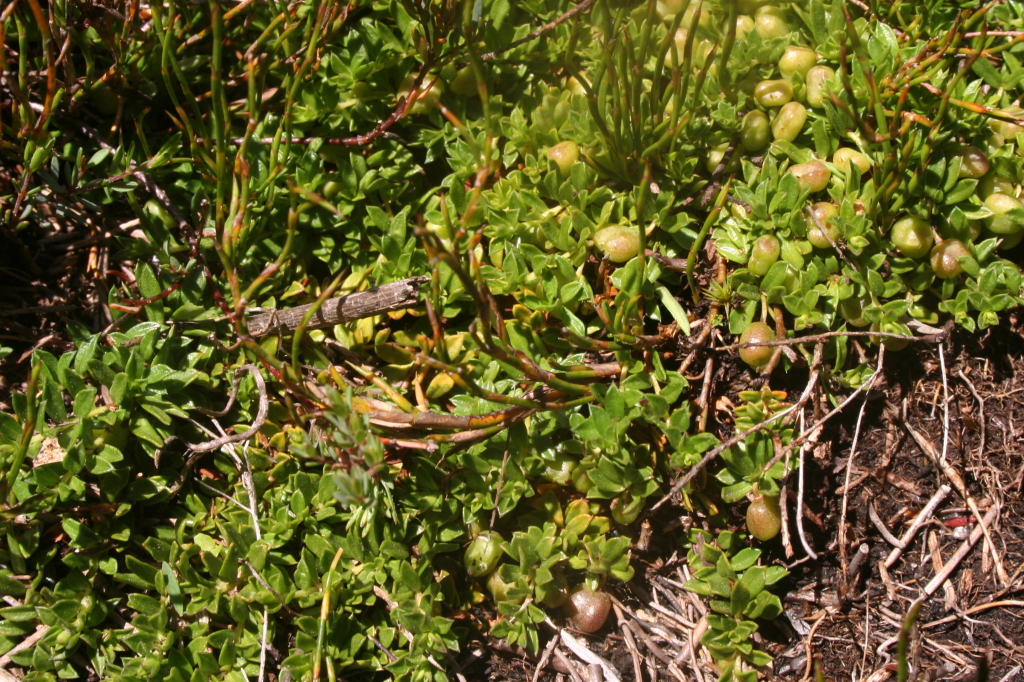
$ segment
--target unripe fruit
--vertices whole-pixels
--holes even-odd
[[[707,160],[705,166],[708,172],[712,173],[715,172],[724,159],[729,147],[729,143],[723,143],[709,149]],[[738,170],[740,165],[740,159],[738,154],[732,154],[730,159],[723,170],[728,173]]]
[[[503,552],[501,545],[503,538],[499,533],[491,531],[485,531],[476,536],[467,547],[464,557],[464,564],[470,576],[477,577],[488,575],[496,569]]]
[[[867,156],[856,150],[851,148],[840,148],[834,153],[832,162],[838,170],[848,177],[852,168],[857,170],[861,176],[871,169],[871,163]]]
[[[789,173],[793,174],[797,179],[801,188],[806,189],[813,193],[820,191],[826,188],[830,180],[831,174],[827,167],[821,161],[811,161],[805,163],[792,165],[789,169]]]
[[[417,92],[417,97],[407,110],[409,114],[427,114],[439,104],[440,96],[443,91],[443,85],[439,78],[431,74],[426,74],[421,82]],[[408,75],[399,88],[397,95],[398,99],[408,97],[411,93],[417,75],[413,73]],[[424,90],[429,84],[429,89]]]
[[[906,348],[909,344],[911,340],[889,337],[872,337],[872,343],[876,344],[880,343],[889,351],[897,352]],[[902,333],[904,330],[897,328],[889,328],[885,325],[875,323],[871,325],[870,330],[874,332],[893,333]]]
[[[962,256],[969,256],[970,252],[964,243],[956,239],[948,239],[938,244],[932,249],[930,257],[932,268],[938,278],[943,279],[948,279],[956,277],[963,271],[958,259]]]
[[[766,80],[760,82],[755,86],[754,93],[754,98],[761,106],[770,107],[782,106],[792,100],[793,94],[793,87],[789,80],[782,79]]]
[[[862,299],[855,297],[851,297],[840,302],[838,310],[840,315],[852,326],[857,327],[866,327],[872,323],[863,317],[863,309],[866,299]]]
[[[827,66],[822,65],[815,66],[808,71],[805,80],[806,88],[805,92],[808,105],[816,108],[821,107],[827,97],[826,86],[829,80],[833,78],[835,74],[834,70]]]
[[[681,67],[685,57],[685,47],[688,36],[688,29],[684,28],[678,28],[673,37],[673,44],[665,54],[664,63],[666,67],[671,68],[673,64],[673,58]]]
[[[753,346],[755,347],[739,348],[739,354],[741,359],[752,368],[759,369],[767,365],[774,353],[774,348],[770,346]],[[740,344],[769,342],[775,340],[775,332],[766,324],[762,322],[752,322],[740,336]]]
[[[786,35],[790,32],[790,28],[784,14],[779,8],[770,6],[759,7],[756,13],[755,20],[755,28],[758,33],[764,40],[768,40],[781,37]]]
[[[817,58],[815,51],[809,48],[794,46],[789,46],[779,60],[778,64],[779,70],[783,77],[792,80],[798,79],[802,80],[806,78],[808,72],[815,65]]]
[[[770,125],[767,115],[759,110],[752,110],[745,115],[741,123],[741,144],[746,152],[755,152],[764,148],[768,142],[768,133]]]
[[[547,152],[547,157],[556,163],[563,178],[569,176],[572,166],[578,161],[579,155],[579,147],[576,142],[567,140],[552,146]]]
[[[1010,235],[1024,230],[1024,226],[1016,223],[1005,214],[1011,210],[1024,208],[1024,203],[1012,196],[998,193],[993,193],[985,199],[984,206],[995,215],[985,218],[985,225],[990,232],[997,235]]]
[[[543,600],[544,605],[549,608],[558,608],[563,606],[567,601],[569,597],[569,591],[564,576],[557,572],[555,575],[554,585],[549,584],[549,590]]]
[[[989,123],[989,127],[1006,142],[1015,143],[1017,134],[1024,131],[1024,126],[1008,121],[992,118]],[[1003,108],[1003,111],[1019,119],[1024,119],[1024,108],[1014,105]]]
[[[565,90],[574,95],[586,96],[586,90],[580,82],[579,80],[572,76],[571,76],[566,80]]]
[[[802,130],[807,118],[807,111],[803,104],[791,101],[782,106],[772,124],[772,130],[774,138],[789,141],[795,140]]]
[[[753,274],[759,277],[763,277],[768,271],[778,260],[780,253],[780,243],[778,239],[772,235],[763,235],[755,241],[747,264],[748,270]]]
[[[998,235],[1003,238],[998,248],[1005,250],[1013,248],[1019,244],[1024,238],[1024,230],[1010,235]]]
[[[343,188],[341,183],[333,180],[329,180],[324,185],[322,192],[325,199],[333,200]]]
[[[964,178],[980,178],[989,172],[990,164],[987,154],[977,147],[969,145],[958,145],[951,150],[952,154],[961,158],[961,167],[959,173],[959,177]]]
[[[737,16],[736,25],[736,38],[741,40],[748,34],[755,29],[755,24],[753,18],[747,15],[742,14]]]
[[[581,585],[574,589],[564,607],[565,614],[571,621],[574,627],[585,633],[592,633],[601,629],[607,620],[611,607],[610,597],[602,591],[592,591]]]
[[[819,202],[810,206],[811,218],[807,223],[807,238],[815,248],[831,248],[833,243],[838,241],[841,236],[840,228],[830,221],[839,215],[839,210],[837,206],[829,202]]]
[[[891,236],[892,243],[908,258],[921,258],[928,254],[934,242],[931,224],[925,219],[914,216],[908,216],[896,222],[893,226]]]
[[[622,226],[608,226],[598,231],[594,236],[594,243],[612,263],[624,263],[636,256],[639,250],[639,237],[638,228]]]
[[[746,512],[746,523],[747,529],[757,540],[766,541],[773,539],[780,531],[782,518],[778,498],[764,495],[759,493],[754,495],[753,500],[749,505]]]
[[[1016,189],[1012,181],[1004,177],[991,172],[981,179],[976,189],[977,195],[984,200],[995,193],[1011,196],[1016,195]]]
[[[462,96],[469,96],[478,95],[477,81],[473,67],[470,65],[459,70],[449,86],[452,93]]]
[[[566,455],[560,454],[552,461],[545,463],[545,468],[541,475],[546,479],[561,486],[568,486],[572,480],[572,474],[577,466],[577,461],[573,458]]]
[[[509,589],[513,587],[514,583],[505,582],[501,575],[501,571],[494,571],[488,578],[486,586],[492,597],[495,602],[509,601],[507,593]]]

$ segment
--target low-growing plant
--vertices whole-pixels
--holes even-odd
[[[21,249],[82,233],[110,257],[95,327],[67,320],[66,345],[0,350],[27,378],[0,411],[4,544],[0,551],[0,653],[43,631],[36,644],[10,656],[30,681],[91,675],[111,679],[240,680],[276,672],[307,680],[386,675],[405,680],[444,680],[461,643],[482,629],[535,652],[548,617],[599,633],[615,584],[636,578],[630,549],[638,527],[673,481],[699,527],[687,536],[692,590],[709,598],[707,646],[723,679],[754,679],[770,658],[750,642],[758,621],[779,615],[779,598],[767,590],[786,574],[739,532],[729,510],[746,499],[749,534],[766,544],[777,531],[779,482],[798,463],[786,454],[795,434],[788,397],[768,387],[739,394],[731,448],[707,430],[709,402],[684,376],[713,333],[738,336],[740,358],[770,384],[772,370],[814,364],[828,395],[862,384],[870,371],[847,334],[874,333],[892,351],[909,342],[912,328],[951,319],[970,331],[999,323],[999,313],[1024,303],[1017,245],[1024,233],[1020,41],[988,28],[1019,28],[1024,16],[1014,2],[965,8],[959,3],[732,2],[427,0],[239,4],[27,2],[0,13],[5,58],[0,108],[4,237]],[[332,297],[410,279],[423,284],[422,304],[319,325]],[[249,313],[310,305],[300,323],[256,334]],[[818,354],[795,337],[832,332]]]

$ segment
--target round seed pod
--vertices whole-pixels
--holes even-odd
[[[466,97],[478,95],[477,82],[475,73],[471,65],[459,69],[455,77],[449,85],[450,91],[457,95]]]
[[[753,274],[759,277],[763,277],[768,271],[778,260],[781,248],[779,240],[772,235],[763,235],[756,240],[753,246],[747,265],[749,271]]]
[[[1012,235],[1024,230],[1024,226],[1018,224],[1006,215],[1010,210],[1024,208],[1024,203],[1015,197],[999,193],[993,193],[985,199],[984,206],[995,214],[985,219],[985,225],[991,233],[999,235]]]
[[[752,31],[755,31],[755,24],[753,18],[747,15],[741,14],[737,16],[736,25],[736,39],[741,40]]]
[[[741,144],[745,151],[750,152],[755,152],[764,148],[768,143],[768,137],[770,125],[769,120],[766,114],[759,110],[752,110],[745,115],[741,122]]]
[[[592,591],[581,584],[570,593],[569,599],[563,607],[564,613],[570,620],[575,628],[586,633],[598,632],[605,624],[611,609],[611,601],[609,596],[601,591]]]
[[[827,66],[819,65],[811,68],[807,73],[805,83],[805,91],[807,104],[816,108],[821,107],[827,96],[826,85],[835,75],[834,70]]]
[[[754,346],[756,347],[739,348],[739,354],[741,359],[752,368],[759,369],[768,364],[774,352],[774,348],[769,346]],[[752,322],[741,335],[739,340],[740,344],[757,343],[776,340],[775,332],[766,324],[762,322]]]
[[[896,222],[893,226],[891,234],[891,241],[907,258],[921,258],[928,254],[932,247],[934,239],[930,222],[917,216],[908,216]]]
[[[758,33],[764,40],[768,40],[781,37],[787,35],[790,31],[790,27],[783,11],[776,7],[772,6],[763,6],[757,9],[755,17],[755,28]]]
[[[839,313],[851,326],[860,328],[868,326],[872,323],[863,317],[863,308],[867,300],[856,297],[851,297],[840,302],[838,309]]]
[[[840,214],[837,206],[830,202],[817,202],[810,207],[811,217],[807,222],[807,238],[815,248],[831,248],[833,243],[838,241],[841,236],[840,228],[831,221]]]
[[[768,107],[774,107],[781,106],[792,100],[793,94],[793,87],[789,80],[782,79],[766,80],[760,82],[755,86],[754,93],[754,98],[761,106]]]
[[[800,135],[807,118],[807,110],[802,103],[790,101],[781,107],[772,124],[773,137],[780,140],[793,141]]]
[[[801,187],[808,190],[813,193],[820,191],[826,188],[831,177],[831,173],[823,163],[817,160],[791,166],[787,171],[796,177]]]
[[[508,590],[514,586],[514,583],[507,582],[502,578],[500,569],[490,574],[486,585],[495,603],[503,601],[510,601],[507,594]]]
[[[862,176],[871,169],[871,161],[867,156],[856,150],[849,148],[840,148],[834,153],[832,162],[842,173],[848,177],[852,169],[856,169]]]
[[[637,228],[624,226],[608,226],[598,231],[594,236],[594,242],[598,249],[613,263],[625,263],[637,255],[639,250],[639,236]]]
[[[999,237],[1003,239],[999,246],[1000,250],[1007,250],[1016,247],[1024,238],[1024,230],[1010,235],[991,235],[994,237]]]
[[[872,337],[872,343],[876,345],[880,343],[889,351],[897,352],[906,348],[909,344],[911,340],[888,337]],[[883,332],[900,333],[904,330],[897,329],[890,329],[885,326],[874,322],[869,329],[874,332]]]
[[[418,90],[416,100],[408,107],[408,113],[416,115],[428,113],[436,107],[444,90],[443,82],[434,75],[426,74],[423,79]],[[399,99],[410,95],[416,79],[416,73],[410,73],[399,87],[397,94]],[[423,88],[430,86],[425,92]]]
[[[947,239],[935,246],[931,251],[930,260],[932,268],[937,278],[948,279],[959,276],[963,271],[958,259],[962,256],[970,256],[967,246],[961,241],[956,239]]]
[[[475,577],[480,577],[490,574],[496,569],[503,552],[501,545],[504,539],[498,532],[486,531],[477,535],[469,544],[464,555],[464,564],[470,576]]]
[[[567,140],[559,143],[548,149],[547,153],[547,157],[556,163],[563,178],[569,176],[572,166],[578,161],[579,155],[579,146],[576,142]]]
[[[727,142],[712,147],[708,152],[708,156],[705,165],[705,167],[709,173],[713,173],[724,159],[729,148],[729,143]],[[730,173],[739,169],[740,165],[740,157],[736,154],[732,154],[730,159],[724,168],[724,172]]]
[[[958,145],[951,150],[952,156],[957,156],[961,158],[961,167],[959,173],[959,177],[964,178],[980,178],[989,172],[990,164],[987,154],[978,147],[970,145]]]
[[[778,498],[756,493],[746,511],[746,524],[748,532],[760,541],[767,541],[772,539],[780,532],[782,518]]]
[[[990,172],[981,179],[977,187],[976,194],[983,200],[994,194],[1001,194],[1012,197],[1016,195],[1016,187],[1012,181],[1002,176],[995,174],[995,172]]]
[[[815,51],[809,48],[796,46],[788,46],[778,63],[780,73],[785,78],[792,80],[799,79],[804,81],[810,69],[815,65],[817,58]]]
[[[1021,132],[1024,132],[1024,127],[1014,122],[991,118],[988,126],[1003,140],[1012,143],[1016,142],[1016,135]],[[1002,110],[1019,119],[1024,120],[1024,108],[1014,105],[1010,105]]]

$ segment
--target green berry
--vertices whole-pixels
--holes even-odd
[[[866,155],[856,150],[849,148],[840,148],[834,153],[832,162],[834,166],[848,178],[852,169],[856,169],[862,176],[871,169],[871,162]]]
[[[871,325],[870,321],[863,317],[863,308],[867,300],[856,297],[851,297],[840,302],[838,310],[840,315],[853,327],[865,327]]]
[[[892,227],[891,239],[894,245],[908,258],[921,258],[928,254],[934,242],[933,234],[930,222],[917,216],[908,216],[896,222]]]
[[[811,161],[806,163],[796,164],[790,167],[787,171],[796,177],[801,188],[806,189],[813,193],[818,192],[826,188],[831,177],[831,173],[825,165],[819,161]]]
[[[790,101],[781,107],[772,124],[773,138],[780,140],[793,141],[799,136],[807,119],[807,110],[802,103]]]
[[[811,218],[807,222],[807,238],[815,248],[831,248],[833,243],[837,242],[841,235],[840,229],[832,219],[839,216],[839,209],[835,204],[828,202],[817,202],[810,207]]]
[[[778,62],[779,70],[783,77],[792,80],[804,80],[808,72],[815,64],[817,60],[817,56],[814,50],[804,47],[788,46]]]
[[[770,346],[755,346],[739,349],[739,357],[753,369],[759,369],[767,365],[774,353],[774,348]],[[740,344],[769,342],[776,339],[775,332],[766,324],[762,322],[752,322],[741,335],[739,340]]]
[[[827,84],[835,75],[834,70],[829,67],[822,65],[812,67],[807,73],[805,83],[805,91],[807,104],[816,108],[820,108],[827,97]]]
[[[746,513],[746,523],[747,529],[757,540],[766,541],[773,539],[781,530],[782,517],[778,497],[771,497],[758,493],[753,496],[753,501],[749,504]]]
[[[499,533],[491,531],[485,531],[476,536],[470,543],[465,552],[464,563],[468,573],[473,577],[481,577],[492,573],[496,568],[503,553],[502,546],[503,538]]]
[[[976,146],[968,145],[957,145],[951,151],[952,155],[961,158],[961,165],[959,173],[959,177],[964,178],[980,178],[989,172],[990,164],[987,154]]]
[[[576,142],[567,140],[557,144],[548,149],[546,156],[558,166],[560,173],[563,178],[569,176],[572,166],[578,161],[579,155],[579,146]]]
[[[999,235],[1012,235],[1024,230],[1024,226],[1014,221],[1006,214],[1010,211],[1016,209],[1024,209],[1024,203],[1014,197],[999,193],[993,193],[985,199],[984,206],[995,215],[985,218],[985,225],[991,233]]]
[[[770,125],[769,120],[766,114],[759,110],[752,110],[745,115],[741,122],[741,144],[746,152],[755,152],[764,148],[768,143],[768,137]]]
[[[969,256],[970,252],[962,241],[955,239],[947,239],[935,246],[931,251],[930,260],[935,275],[941,279],[948,279],[956,277],[963,271],[959,261],[960,256]]]
[[[452,93],[461,96],[466,97],[478,95],[477,81],[473,67],[470,65],[459,70],[449,86]]]
[[[639,236],[637,228],[624,226],[608,226],[598,231],[594,236],[594,242],[598,249],[604,253],[608,260],[614,263],[624,263],[635,257],[639,250]]]
[[[783,12],[779,8],[771,6],[763,6],[758,9],[755,16],[755,28],[758,33],[764,40],[768,40],[781,37],[786,35],[790,32],[790,28]]]
[[[1016,195],[1016,187],[1012,181],[1002,176],[998,175],[994,172],[990,172],[982,178],[977,187],[977,194],[983,200],[994,194],[1003,194],[1011,197]]]
[[[765,80],[760,82],[755,86],[754,93],[754,98],[761,106],[768,107],[774,107],[781,106],[792,100],[793,94],[793,87],[789,80],[782,79],[775,80]]]
[[[751,254],[747,264],[748,270],[756,276],[763,277],[768,271],[778,260],[780,253],[780,243],[778,239],[772,235],[764,235],[756,240],[752,248]]]
[[[991,118],[988,126],[1003,140],[1010,143],[1015,143],[1017,134],[1024,131],[1024,127],[1019,124],[994,118]],[[1013,105],[1004,108],[1003,111],[1019,119],[1024,119],[1024,108]]]

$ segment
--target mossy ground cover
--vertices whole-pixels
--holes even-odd
[[[822,675],[905,679],[942,659],[973,675],[977,660],[928,634],[1019,607],[1020,543],[1012,531],[1021,465],[1013,408],[1021,290],[1024,8],[1015,2],[864,2],[457,0],[161,3],[15,0],[0,11],[3,99],[0,108],[3,407],[1,414],[0,674],[30,679],[439,680],[485,675],[486,652],[509,651],[538,667],[576,675],[575,659],[624,679],[683,674],[730,680]],[[983,641],[996,653],[979,669],[1010,672],[1020,655],[1005,619]],[[413,297],[344,316],[336,297],[396,290]],[[951,488],[919,537],[898,537],[942,484]],[[916,635],[902,619],[920,607],[925,619]],[[519,674],[495,657],[491,675]],[[928,583],[947,567],[959,582]]]

